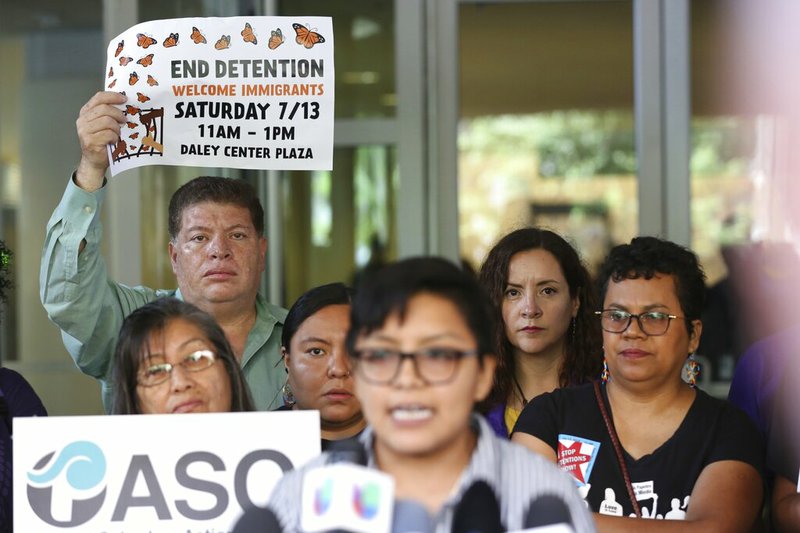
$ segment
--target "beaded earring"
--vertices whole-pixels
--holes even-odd
[[[287,379],[283,386],[281,390],[283,398],[284,405],[291,407],[296,404],[296,399],[293,394],[293,392],[287,378]]]
[[[604,384],[608,382],[610,378],[610,374],[606,359],[604,357],[603,362],[603,368],[601,374],[601,380]]]
[[[697,378],[700,373],[700,364],[695,358],[695,354],[693,353],[688,357],[683,370],[683,378],[692,388],[696,387]]]

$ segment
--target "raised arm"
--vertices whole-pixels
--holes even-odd
[[[125,123],[124,112],[114,106],[124,104],[127,100],[126,96],[119,93],[106,91],[96,93],[81,109],[76,124],[82,155],[75,174],[75,184],[88,192],[92,192],[102,187],[105,173],[108,166],[107,144],[116,143],[119,139],[121,125]]]
[[[108,279],[107,270],[100,251],[102,228],[100,222],[99,209],[106,190],[102,188],[105,169],[108,165],[105,144],[117,138],[122,112],[111,104],[125,102],[125,97],[116,93],[103,92],[95,95],[82,109],[76,123],[82,151],[79,167],[49,221],[40,268],[40,297],[49,317],[61,330],[65,347],[83,372],[102,381],[106,381],[115,342],[122,320],[131,311],[156,297],[156,292],[146,288],[130,288],[115,283]]]

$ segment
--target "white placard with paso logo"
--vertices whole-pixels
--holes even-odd
[[[285,471],[299,466],[320,454],[319,411],[224,413],[208,414],[15,418],[13,444],[14,530],[39,533],[83,531],[129,533],[144,531],[152,533],[211,531],[230,531],[246,507],[266,504],[272,488]]]
[[[123,107],[126,117],[119,141],[108,150],[112,176],[126,169],[155,164],[257,169],[332,170],[334,91],[333,33],[331,17],[254,17],[186,18],[145,22],[132,27],[112,40],[108,47],[104,89],[124,93],[129,101]]]

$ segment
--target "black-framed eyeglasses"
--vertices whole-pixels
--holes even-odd
[[[403,360],[410,359],[413,363],[417,376],[429,385],[447,384],[455,377],[459,363],[464,357],[478,355],[477,349],[468,351],[451,348],[427,348],[411,352],[402,352],[398,350],[379,348],[367,348],[355,351],[353,355],[356,360],[355,370],[368,382],[379,385],[387,385],[393,382],[399,374]]]
[[[616,309],[609,309],[601,311],[595,311],[595,314],[600,316],[602,329],[611,333],[624,333],[630,325],[632,319],[635,318],[641,331],[649,336],[657,336],[664,335],[667,331],[672,319],[684,318],[676,315],[655,311],[638,314],[634,314],[624,311]]]
[[[147,387],[158,385],[166,381],[170,378],[171,373],[176,366],[180,366],[185,370],[189,372],[198,372],[211,367],[214,363],[216,359],[215,352],[205,349],[195,351],[187,355],[176,365],[169,363],[147,363],[139,372],[137,376],[137,382],[141,385]]]

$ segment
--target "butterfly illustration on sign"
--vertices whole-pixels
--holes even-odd
[[[215,49],[220,50],[228,49],[230,46],[230,35],[222,35],[219,40],[215,43]]]
[[[308,26],[297,23],[293,23],[292,26],[296,33],[296,43],[303,46],[308,49],[319,43],[324,43],[325,39],[322,35],[315,31],[311,30]]]
[[[245,23],[245,28],[241,32],[244,42],[248,42],[257,45],[257,38],[253,31],[252,27],[251,27],[250,23]]]
[[[170,33],[168,37],[164,40],[163,45],[166,49],[167,48],[173,47],[177,45],[179,40],[179,34],[177,33]]]
[[[191,40],[196,44],[204,44],[208,42],[205,37],[200,31],[197,27],[192,27],[192,32],[190,36]]]
[[[271,31],[271,35],[268,41],[268,48],[273,50],[279,47],[284,41],[284,37],[280,28]]]
[[[157,43],[156,39],[143,33],[137,33],[137,45],[145,49],[149,48],[148,47]]]
[[[111,155],[114,162],[133,157],[148,156],[163,156],[163,120],[164,112],[163,108],[146,109],[126,104],[124,112],[127,119],[126,125],[128,129],[126,137],[127,141],[121,136],[112,149]],[[137,146],[130,144],[130,140],[138,139],[141,135],[141,145]],[[143,96],[146,100],[150,99],[140,93],[136,93]]]
[[[147,67],[151,65],[153,61],[154,53],[153,55],[152,53],[147,55],[136,61],[136,63],[142,65],[143,67]]]

